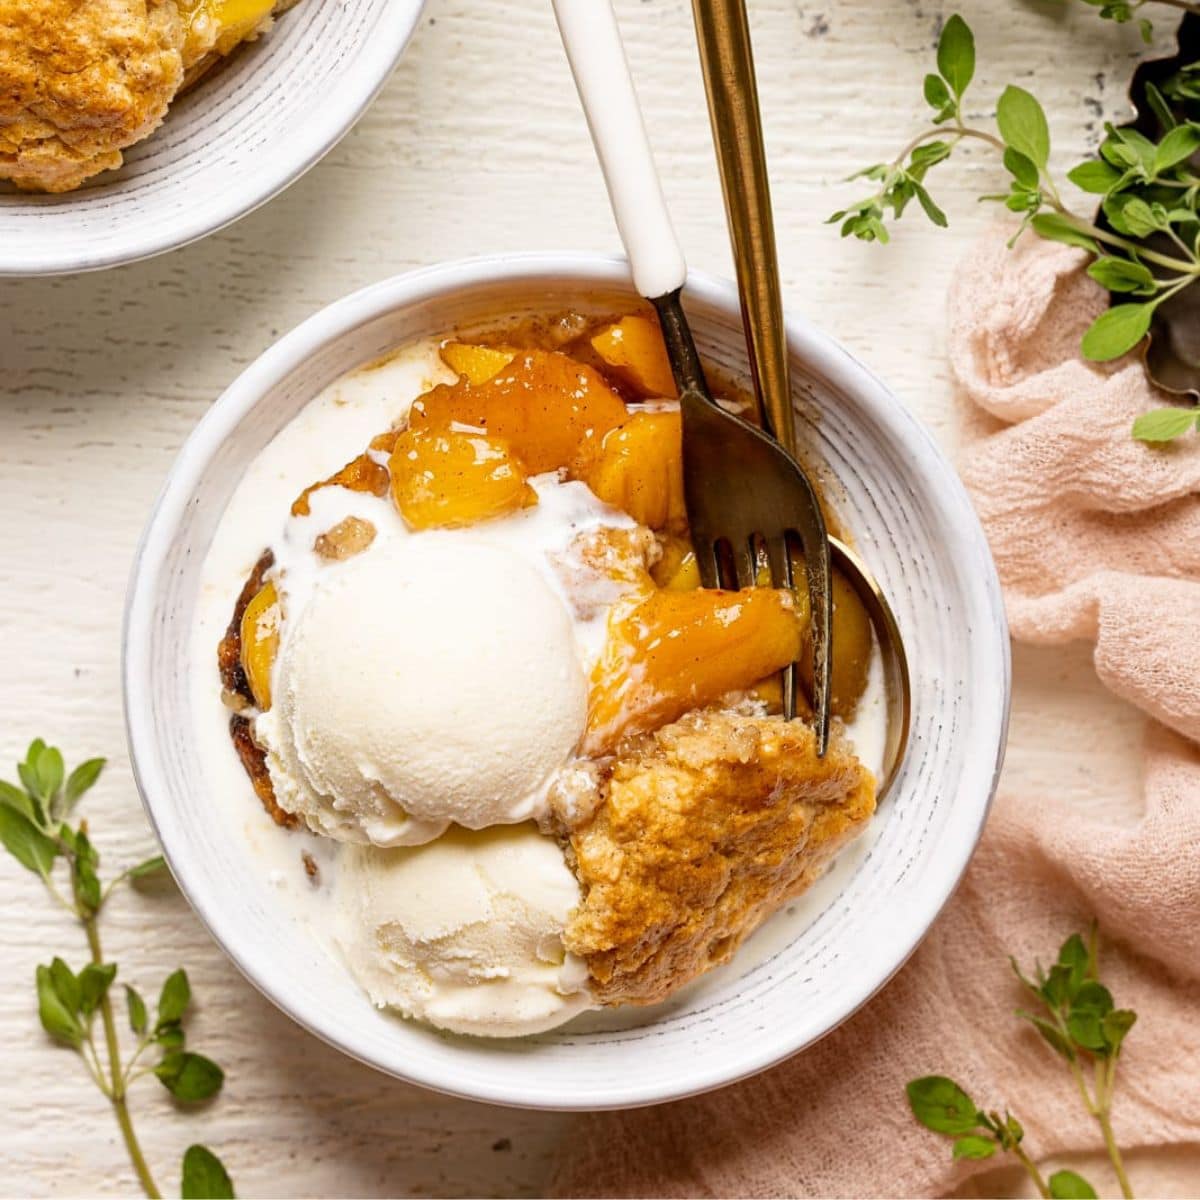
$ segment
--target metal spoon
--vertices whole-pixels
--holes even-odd
[[[638,291],[655,306],[679,394],[682,418],[684,484],[689,523],[702,581],[706,587],[756,587],[759,556],[765,554],[775,587],[792,587],[791,544],[802,544],[810,598],[814,721],[819,755],[826,751],[829,731],[832,602],[829,545],[817,494],[806,474],[777,440],[719,407],[711,397],[680,299],[687,268],[668,213],[610,0],[554,0],[555,12]],[[784,717],[791,720],[795,713],[795,664],[783,671]]]

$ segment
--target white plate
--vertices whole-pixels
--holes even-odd
[[[424,0],[303,0],[280,16],[271,32],[244,46],[172,106],[163,124],[149,138],[126,151],[123,168],[96,176],[77,191],[58,196],[24,193],[0,183],[0,276],[24,276],[89,271],[141,259],[187,244],[229,224],[270,199],[317,162],[346,133],[386,81],[417,24]]]
[[[145,803],[177,881],[211,931],[252,982],[293,1018],[341,1050],[386,1072],[439,1090],[497,1103],[564,1109],[623,1107],[673,1099],[731,1082],[778,1062],[829,1032],[871,996],[909,956],[951,894],[976,846],[1003,754],[1009,697],[1008,639],[995,570],[980,527],[960,482],[929,436],[888,390],[831,338],[799,319],[788,326],[801,436],[829,469],[826,487],[896,609],[913,676],[913,727],[907,760],[865,843],[781,939],[746,946],[735,962],[667,1006],[583,1018],[544,1036],[500,1043],[450,1037],[375,1011],[346,971],[285,914],[233,831],[216,822],[192,728],[188,651],[201,567],[218,521],[245,469],[276,433],[315,395],[345,372],[407,342],[514,312],[585,306],[610,311],[631,302],[626,264],[579,254],[496,257],[418,271],[358,292],[314,316],[263,354],[210,409],[182,450],[153,514],[134,565],[125,629],[124,688],[132,762]],[[736,293],[729,283],[693,274],[686,293],[697,341],[710,360],[744,376],[745,354]],[[257,804],[247,782],[246,805]]]

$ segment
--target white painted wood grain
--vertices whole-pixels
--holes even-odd
[[[222,234],[165,258],[89,277],[0,283],[0,643],[6,650],[0,705],[0,764],[9,764],[32,735],[58,740],[71,757],[107,752],[113,764],[87,809],[107,862],[128,862],[152,848],[124,755],[118,680],[120,620],[127,568],[147,510],[180,442],[221,389],[283,330],[347,291],[414,265],[486,251],[564,247],[615,250],[618,241],[548,4],[540,0],[433,0],[408,56],[373,109],[336,151],[281,198]],[[188,966],[199,1001],[191,1036],[228,1069],[225,1094],[202,1115],[176,1113],[153,1080],[134,1099],[145,1147],[168,1192],[176,1188],[175,1162],[190,1139],[207,1139],[231,1166],[243,1195],[534,1194],[558,1146],[578,1118],[500,1110],[435,1096],[385,1079],[329,1050],[279,1016],[225,961],[178,895],[124,895],[105,917],[106,949],[147,990],[178,963]],[[891,248],[844,243],[821,220],[854,190],[836,181],[895,150],[912,127],[940,18],[952,8],[932,0],[755,0],[752,4],[787,301],[838,334],[952,447],[957,414],[943,359],[943,294],[959,250],[989,216],[972,197],[1003,182],[990,160],[943,168],[937,190],[953,221],[945,233],[908,218]],[[0,1192],[11,1195],[131,1194],[135,1189],[111,1117],[72,1056],[49,1045],[37,1028],[30,988],[34,966],[57,951],[82,962],[79,934],[47,906],[30,876],[0,861],[0,1112]],[[1081,6],[1026,0],[961,0],[981,45],[977,106],[982,110],[1010,78],[1037,89],[1053,115],[1057,163],[1066,166],[1122,105],[1121,85],[1140,49],[1135,31],[1103,25]],[[1054,783],[1081,802],[1129,808],[1138,782],[1128,765],[1140,722],[1096,685],[1084,654],[1019,650],[1009,785]],[[679,234],[693,266],[730,273],[687,0],[621,0],[625,34]],[[1064,761],[1059,747],[1072,741],[1081,755]]]

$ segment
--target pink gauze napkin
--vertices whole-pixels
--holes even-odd
[[[928,1072],[951,1074],[987,1107],[1009,1105],[1025,1122],[1028,1149],[1038,1158],[1092,1153],[1102,1144],[1061,1063],[1011,1013],[1022,1001],[1006,961],[1052,957],[1063,937],[1098,917],[1103,937],[1103,972],[1119,1002],[1136,1009],[1140,1019],[1125,1046],[1114,1123],[1121,1146],[1132,1149],[1200,1144],[1200,438],[1160,451],[1132,441],[1129,427],[1138,413],[1162,404],[1134,361],[1099,369],[1078,358],[1079,336],[1107,298],[1084,273],[1085,254],[1027,237],[1012,251],[993,233],[975,246],[957,273],[950,299],[949,354],[971,414],[961,468],[988,534],[1002,579],[1014,639],[1043,645],[1088,640],[1103,684],[1146,714],[1142,818],[1126,825],[1061,796],[1049,777],[1035,794],[1014,794],[1003,785],[977,854],[959,890],[909,963],[873,1002],[817,1045],[776,1069],[719,1092],[651,1109],[580,1117],[557,1171],[556,1192],[565,1195],[632,1196],[934,1195],[955,1189],[992,1164],[951,1163],[949,1142],[914,1125],[904,1096],[905,1081]],[[1089,764],[1064,743],[1060,770],[1086,773]]]

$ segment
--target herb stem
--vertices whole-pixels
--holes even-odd
[[[912,151],[927,141],[944,138],[949,133],[954,135],[952,145],[965,138],[972,138],[986,142],[1003,153],[1005,147],[1001,140],[988,132],[968,127],[960,122],[947,128],[936,126],[928,128],[911,140],[894,160],[892,164],[893,169],[901,167]]]
[[[1028,1155],[1018,1142],[1012,1146],[1012,1150],[1022,1164],[1032,1180],[1043,1200],[1048,1200],[1051,1194],[1048,1186],[1037,1166]]]
[[[1066,219],[1080,232],[1098,241],[1121,248],[1144,259],[1182,274],[1192,276],[1200,275],[1200,263],[1194,260],[1189,262],[1158,253],[1098,227],[1067,209],[1061,202],[1054,202],[1050,206]]]
[[[1088,1089],[1077,1060],[1071,1060],[1069,1064],[1072,1075],[1076,1083],[1085,1107],[1092,1116],[1099,1118],[1099,1110]]]
[[[1094,1113],[1098,1122],[1113,1169],[1125,1200],[1133,1200],[1134,1194],[1124,1167],[1123,1158],[1111,1125],[1111,1106],[1118,1055],[1114,1054],[1109,1060],[1095,1062],[1096,1088],[1096,1106]]]
[[[1098,1119],[1108,1153],[1123,1196],[1127,1200],[1134,1200],[1134,1193],[1125,1170],[1122,1155],[1114,1135],[1108,1110],[1100,1114]]]
[[[121,1068],[119,1044],[111,1001],[107,993],[102,998],[99,1005],[104,1029],[112,1088],[106,1089],[130,1159],[141,1186],[148,1200],[161,1200],[161,1194],[154,1180],[139,1143],[126,1100],[125,1081]],[[103,965],[103,959],[96,914],[92,914],[82,919],[93,963],[98,966]]]

